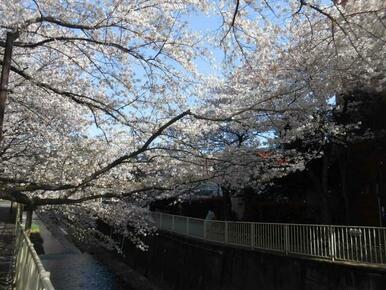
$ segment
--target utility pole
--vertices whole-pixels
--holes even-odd
[[[0,143],[3,138],[3,125],[5,110],[6,103],[8,91],[9,76],[11,64],[12,57],[12,53],[14,41],[18,38],[19,34],[18,32],[7,32],[5,46],[3,62],[1,74],[0,85]]]

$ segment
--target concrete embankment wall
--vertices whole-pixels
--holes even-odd
[[[146,253],[128,245],[125,247],[126,261],[130,266],[164,289],[174,290],[264,290],[386,290],[386,271],[372,269],[338,265],[329,263],[288,257],[204,243],[197,240],[162,233],[147,241],[150,248]]]

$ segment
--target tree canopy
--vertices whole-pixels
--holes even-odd
[[[339,108],[339,97],[358,88],[384,93],[385,87],[386,36],[385,1],[318,1],[314,0],[270,1],[198,1],[194,0],[164,1],[61,1],[33,0],[29,1],[1,1],[0,9],[0,57],[3,70],[7,67],[6,43],[13,48],[12,59],[8,59],[10,72],[7,87],[2,83],[2,100],[5,110],[1,114],[4,123],[0,140],[0,197],[24,203],[32,208],[45,205],[64,205],[56,210],[73,217],[75,213],[107,219],[107,212],[118,217],[110,222],[117,224],[138,210],[126,202],[138,204],[165,191],[174,192],[204,180],[212,180],[237,190],[251,184],[257,186],[294,170],[303,170],[307,162],[322,155],[322,147],[303,151],[283,146],[299,139],[315,139],[321,146],[332,139],[344,139],[358,123],[338,124],[327,113]],[[194,17],[220,20],[218,26],[204,31],[197,27]],[[101,205],[100,198],[125,200],[125,204]],[[206,73],[199,68],[203,64],[217,67],[215,74]]]

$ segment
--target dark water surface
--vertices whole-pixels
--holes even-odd
[[[123,289],[117,284],[115,275],[109,271],[106,267],[89,254],[81,252],[67,237],[67,233],[59,226],[49,225],[49,229],[42,221],[34,221],[40,225],[40,233],[43,239],[43,244],[44,254],[40,256],[43,264],[47,271],[51,272],[51,280],[56,290],[119,290]]]

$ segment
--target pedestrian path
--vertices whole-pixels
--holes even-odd
[[[15,257],[14,253],[15,249],[15,218],[16,210],[14,209],[11,215],[10,208],[10,202],[0,200],[0,290],[11,290],[12,286],[14,270],[15,262]]]

